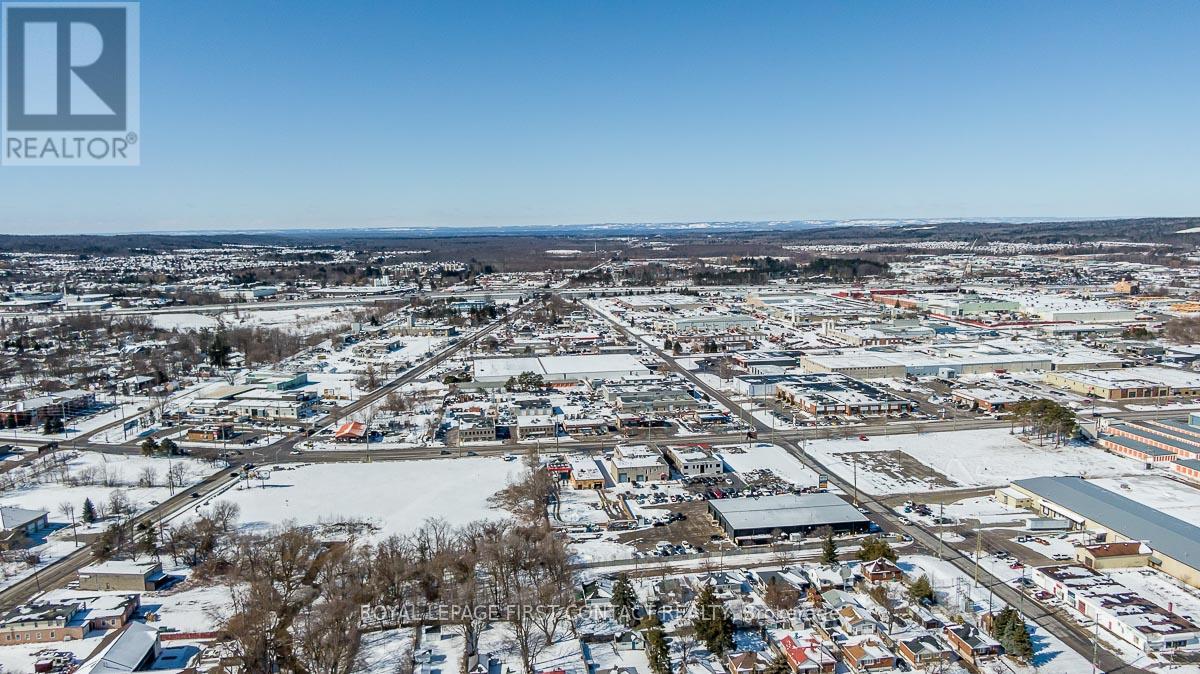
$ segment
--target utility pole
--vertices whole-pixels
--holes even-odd
[[[980,560],[981,553],[982,537],[980,532],[976,531],[975,536],[976,542],[974,560],[974,587],[978,588],[979,582]]]
[[[859,500],[859,490],[857,486],[857,458],[851,457],[853,468],[853,486],[855,503],[856,507],[860,505]],[[940,540],[940,533],[939,535],[939,542]]]

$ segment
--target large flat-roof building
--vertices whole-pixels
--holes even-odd
[[[1135,367],[1115,370],[1083,370],[1046,373],[1045,382],[1050,385],[1077,393],[1104,399],[1115,400],[1177,396],[1194,396],[1200,394],[1200,376],[1193,372],[1163,367]]]
[[[810,535],[818,529],[827,526],[837,533],[867,532],[871,523],[862,513],[837,495],[829,493],[789,494],[755,497],[708,500],[709,513],[729,538],[740,545],[769,542],[778,534],[795,534]]]
[[[631,354],[600,354],[592,355],[550,356],[535,358],[500,358],[478,359],[474,362],[473,371],[474,385],[482,387],[501,387],[510,379],[527,372],[542,376],[544,382],[549,385],[562,385],[597,379],[614,380],[629,377],[643,377],[650,374],[650,369]],[[470,382],[461,386],[471,386]]]
[[[1200,642],[1200,628],[1189,620],[1153,603],[1110,577],[1083,566],[1072,564],[1037,568],[1031,576],[1038,587],[1062,600],[1107,631],[1145,652],[1155,652],[1191,647]]]
[[[826,415],[832,414],[873,415],[912,411],[916,406],[914,402],[890,393],[882,389],[844,375],[833,373],[820,373],[793,376],[776,384],[776,397],[798,407],[811,414]]]
[[[1044,516],[1066,519],[1077,529],[1082,529],[1102,534],[1109,542],[1142,541],[1152,550],[1148,564],[1194,587],[1200,587],[1200,527],[1184,521],[1077,477],[1041,477],[1015,481],[1012,488],[1029,496],[1029,507]]]

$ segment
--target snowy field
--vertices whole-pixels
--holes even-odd
[[[155,328],[180,331],[214,329],[220,324],[230,327],[268,327],[284,329],[297,334],[310,334],[343,326],[353,321],[352,314],[349,308],[331,307],[303,307],[288,309],[242,309],[217,313],[158,313],[150,316]]]
[[[769,470],[779,477],[800,487],[815,487],[818,483],[818,475],[807,467],[781,447],[767,443],[755,443],[716,447],[716,453],[722,460],[728,469],[741,473],[747,473],[758,470]]]
[[[502,519],[509,514],[491,506],[489,498],[519,476],[524,469],[519,462],[506,462],[498,457],[472,457],[459,459],[440,459],[367,463],[341,463],[309,464],[289,470],[274,468],[261,488],[256,480],[248,486],[226,492],[221,499],[236,502],[241,508],[241,520],[246,528],[265,529],[290,521],[305,525],[351,520],[365,520],[378,527],[379,536],[412,532],[428,518],[443,518],[452,525],[462,525],[481,519]]]
[[[394,674],[402,670],[407,665],[412,643],[412,628],[402,628],[369,633],[362,636],[360,643],[360,665],[355,671],[361,674]]]
[[[1056,447],[1049,443],[1041,447],[1003,429],[996,429],[874,436],[867,443],[855,438],[816,440],[807,443],[806,451],[844,479],[853,479],[856,468],[858,487],[869,493],[884,494],[1005,485],[1014,480],[1047,475],[1081,475],[1085,477],[1107,477],[1142,474],[1147,472],[1140,464],[1083,444],[1072,444]]]
[[[147,509],[152,501],[163,501],[170,497],[171,491],[166,485],[167,473],[171,465],[182,465],[185,486],[196,483],[218,470],[218,466],[196,459],[114,455],[86,451],[74,452],[66,451],[67,455],[75,454],[66,463],[66,482],[56,480],[58,475],[45,475],[29,478],[22,486],[0,493],[0,506],[47,510],[51,523],[69,524],[69,519],[58,512],[61,503],[69,503],[75,506],[78,518],[84,499],[91,499],[96,506],[101,506],[108,501],[113,492],[122,491],[139,511]],[[139,482],[149,475],[148,470],[154,473],[153,486],[139,486]]]

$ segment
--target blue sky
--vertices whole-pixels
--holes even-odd
[[[141,12],[141,166],[134,168],[0,168],[0,233],[32,233],[234,228],[483,225],[830,218],[1200,215],[1200,54],[1200,3],[1002,2],[428,2],[145,0]]]

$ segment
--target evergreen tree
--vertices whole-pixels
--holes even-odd
[[[232,349],[228,343],[223,332],[217,332],[205,350],[209,363],[214,366],[223,368],[227,366]]]
[[[617,620],[626,626],[631,626],[635,623],[638,602],[631,583],[627,575],[623,573],[618,576],[613,586],[610,602]]]
[[[1006,634],[1009,626],[1016,614],[1016,611],[1010,607],[1006,607],[993,616],[991,627],[991,635],[999,640]]]
[[[894,562],[896,561],[897,555],[888,542],[878,537],[872,536],[863,540],[858,555],[859,559],[865,562],[873,561],[882,558]]]
[[[822,564],[832,565],[838,563],[838,552],[837,545],[832,532],[830,530],[827,534],[823,542],[820,560]]]
[[[775,656],[768,664],[762,674],[792,674],[792,670],[790,664],[786,658],[781,654]]]
[[[157,540],[153,529],[147,529],[141,538],[138,542],[138,554],[146,557],[157,556],[158,552]]]
[[[919,602],[928,601],[932,602],[935,598],[935,594],[927,575],[923,575],[915,581],[909,589],[909,594],[913,600]]]
[[[646,645],[646,654],[651,670],[654,674],[669,674],[671,670],[670,651],[668,640],[662,628],[661,623],[656,616],[650,616],[645,622],[649,627],[645,629]]]
[[[1018,611],[1010,607],[1006,607],[993,618],[991,629],[992,634],[1001,644],[1009,655],[1020,660],[1028,661],[1033,655],[1033,649],[1032,644],[1026,623]]]
[[[1006,631],[1006,639],[1001,642],[1004,646],[1009,655],[1027,662],[1033,655],[1033,648],[1026,622],[1018,615],[1009,624]]]
[[[95,522],[97,518],[97,513],[94,505],[90,498],[85,498],[81,511],[81,520],[87,524],[91,524]]]
[[[710,652],[718,657],[722,657],[733,648],[734,625],[732,619],[721,602],[717,599],[712,585],[706,584],[695,602],[696,616],[693,621],[693,627],[698,638],[703,641]]]

